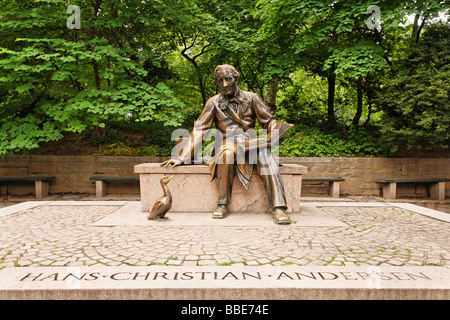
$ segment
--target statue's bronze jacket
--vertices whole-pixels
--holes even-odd
[[[241,134],[245,134],[250,129],[254,129],[256,119],[264,130],[265,128],[269,134],[272,128],[276,126],[277,122],[270,112],[270,108],[266,106],[262,100],[257,94],[237,88],[233,99],[228,99],[222,94],[218,94],[210,98],[206,103],[202,113],[194,124],[194,128],[186,144],[179,154],[179,159],[188,164],[194,158],[194,154],[198,151],[203,141],[205,135],[215,122],[216,127],[222,135],[224,145],[227,138],[230,133],[234,136]],[[252,167],[247,160],[244,164],[240,163],[237,164],[239,178],[247,189],[249,183],[244,183],[245,179],[249,182],[252,172]],[[215,177],[215,160],[210,164],[212,181]],[[220,148],[220,152],[226,148]]]

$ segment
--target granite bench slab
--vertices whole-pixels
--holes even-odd
[[[328,182],[329,184],[329,194],[330,196],[335,198],[339,198],[340,190],[340,182],[345,181],[345,179],[341,177],[336,177],[338,178],[303,178],[304,183],[305,182]]]
[[[30,176],[12,177],[5,176],[7,177],[0,177],[0,182],[7,182],[5,183],[14,182],[34,182],[35,184],[35,194],[37,199],[39,199],[48,196],[49,188],[49,182],[50,180],[54,180],[56,178],[53,176]]]
[[[396,194],[397,184],[402,183],[423,183],[429,185],[430,197],[434,199],[441,200],[445,200],[445,183],[450,181],[450,179],[446,178],[423,178],[419,179],[377,179],[376,182],[383,184],[383,195],[384,199],[396,199]]]
[[[107,192],[107,183],[111,182],[126,183],[135,182],[139,182],[139,177],[133,176],[129,177],[113,176],[94,176],[89,178],[89,180],[94,181],[95,181],[96,185],[96,197],[99,198],[106,196]]]
[[[175,176],[168,185],[173,198],[171,212],[211,212],[216,208],[218,195],[217,180],[211,182],[209,166],[205,165],[186,165],[164,168],[158,163],[144,163],[135,166],[134,172],[139,174],[141,195],[141,211],[150,211],[155,201],[161,197],[163,193],[159,180],[163,174]],[[236,178],[234,182],[231,201],[228,207],[229,212],[270,212],[271,210],[263,182],[255,169],[248,191],[243,187]],[[307,167],[295,164],[285,164],[278,167],[283,180],[288,206],[288,212],[299,212],[301,191],[302,175],[307,173]]]

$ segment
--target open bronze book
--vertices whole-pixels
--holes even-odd
[[[245,141],[245,145],[244,150],[247,151],[265,147],[269,147],[273,145],[278,143],[281,138],[291,129],[295,126],[295,125],[280,121],[275,124],[271,129],[269,134],[267,136],[258,138],[253,138]]]

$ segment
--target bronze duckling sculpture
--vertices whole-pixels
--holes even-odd
[[[164,219],[165,216],[167,212],[171,209],[172,205],[172,198],[171,194],[167,185],[173,177],[173,175],[169,177],[170,176],[163,175],[160,180],[161,185],[164,193],[164,196],[163,196],[155,202],[152,209],[147,217],[149,220]]]

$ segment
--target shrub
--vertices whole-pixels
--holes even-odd
[[[360,156],[387,156],[391,157],[395,155],[396,148],[394,146],[376,141],[374,138],[370,137],[368,133],[362,129],[356,130],[352,128],[346,133],[323,133],[317,130],[312,130],[308,128],[299,128],[287,134],[285,140],[279,145],[279,155],[286,157],[319,157]]]

